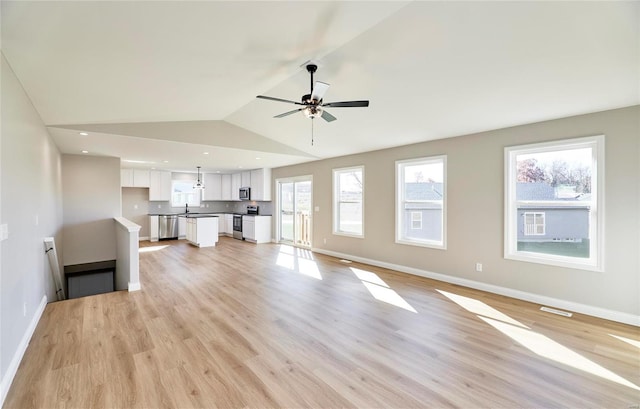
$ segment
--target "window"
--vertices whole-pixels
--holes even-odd
[[[422,212],[411,212],[411,227],[413,230],[417,230],[422,229]]]
[[[201,190],[194,190],[193,187],[194,181],[190,180],[172,180],[172,186],[171,203],[172,207],[183,207],[187,204],[191,207],[199,207],[201,198]]]
[[[524,212],[523,223],[524,221],[524,235],[528,236],[535,235],[545,235],[545,212]]]
[[[505,148],[505,258],[575,268],[602,271],[603,261],[602,244],[603,220],[603,193],[604,137],[598,136]]]
[[[396,161],[396,243],[446,249],[445,236],[446,228],[445,224],[446,216],[446,156],[433,157]]]
[[[363,237],[363,219],[364,177],[363,173],[364,167],[358,167],[339,169],[334,169],[333,174],[334,200],[334,226],[333,230],[334,234],[341,234],[359,237]]]

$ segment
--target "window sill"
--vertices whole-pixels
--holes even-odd
[[[397,239],[395,241],[396,244],[409,245],[418,247],[422,247],[435,249],[440,250],[446,250],[446,244],[443,243],[431,242],[414,241]]]
[[[578,261],[571,258],[553,257],[547,257],[541,254],[528,252],[520,252],[516,253],[505,254],[504,259],[533,263],[549,265],[553,266],[597,272],[604,272],[603,266],[594,264],[591,260]]]

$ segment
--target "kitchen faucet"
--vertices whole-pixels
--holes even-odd
[[[187,202],[185,205],[185,213],[189,213],[188,204]]]

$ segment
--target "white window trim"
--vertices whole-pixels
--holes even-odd
[[[396,181],[396,206],[395,212],[396,214],[395,243],[400,244],[437,249],[446,250],[447,246],[447,155],[439,155],[437,156],[432,156],[401,160],[395,161]],[[407,164],[430,163],[438,163],[442,161],[443,171],[443,177],[442,224],[442,241],[424,240],[410,240],[402,238],[403,218],[404,178],[404,172],[399,169]]]
[[[173,200],[174,195],[173,190],[174,192],[174,183],[196,183],[193,181],[182,179],[173,179],[171,183],[171,194],[170,201],[171,207],[177,208],[185,206],[182,204],[175,204]],[[198,204],[190,204],[189,206],[193,208],[198,208],[202,207],[202,198],[203,190],[194,190],[198,199]]]
[[[333,169],[332,187],[333,197],[333,215],[332,226],[333,224],[332,233],[335,235],[357,238],[364,238],[365,230],[365,168],[363,164],[358,166],[355,166]],[[361,202],[362,212],[362,230],[361,234],[357,234],[341,231],[339,229],[339,221],[338,217],[339,213],[339,192],[337,191],[339,183],[337,183],[339,174],[343,172],[352,171],[357,171],[361,171],[362,177],[362,198]]]
[[[514,260],[592,271],[603,272],[604,268],[605,229],[604,222],[604,174],[605,140],[604,135],[568,139],[524,145],[505,147],[504,154],[505,177],[504,220],[505,231],[504,238],[504,258]],[[570,150],[592,146],[594,153],[592,159],[592,181],[596,182],[592,187],[592,195],[594,199],[590,211],[591,216],[589,225],[590,255],[588,259],[531,252],[517,251],[517,228],[518,224],[516,219],[517,209],[515,196],[516,192],[516,156],[522,153],[537,153],[558,150]]]

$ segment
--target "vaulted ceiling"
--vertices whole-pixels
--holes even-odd
[[[90,2],[1,1],[2,52],[31,99],[62,153],[119,156],[124,166],[193,171],[198,164],[208,171],[279,166],[585,113],[640,104],[640,2],[496,2],[310,1]],[[275,120],[273,116],[296,108],[291,104],[255,99],[258,94],[298,101],[310,89],[309,77],[303,65],[310,60],[320,65],[315,79],[331,84],[324,101],[370,99],[370,108],[328,108],[338,121],[313,120],[314,144],[311,144],[312,121],[299,113]]]

